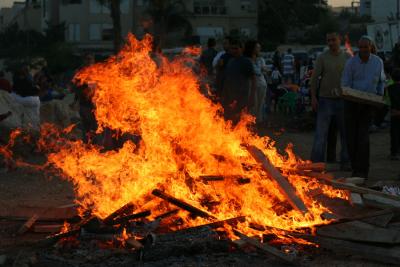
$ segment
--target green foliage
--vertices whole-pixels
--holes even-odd
[[[149,7],[146,11],[147,15],[151,17],[153,29],[151,30],[153,35],[160,39],[155,41],[158,42],[160,46],[162,46],[168,33],[176,31],[183,30],[185,37],[189,37],[192,34],[193,30],[192,26],[190,22],[187,18],[190,14],[186,7],[185,1],[175,0],[151,0]]]
[[[328,11],[326,7],[318,5],[321,1],[317,0],[259,0],[259,38],[261,42],[270,44],[277,43],[281,43],[285,42],[288,31],[293,28],[302,28],[306,26],[314,25],[319,23],[320,15],[324,16]]]
[[[6,67],[11,71],[15,70],[24,64],[29,64],[31,59],[41,57],[45,59],[51,72],[56,73],[62,72],[74,67],[76,65],[76,61],[73,56],[73,48],[64,42],[66,28],[64,23],[57,25],[49,25],[44,34],[31,30],[26,31],[19,29],[17,24],[10,25],[0,33],[0,53],[3,58],[6,58]]]

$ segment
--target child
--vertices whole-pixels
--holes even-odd
[[[388,87],[388,91],[390,99],[391,105],[391,160],[400,160],[399,154],[400,146],[400,68],[393,70],[392,77],[394,83]]]

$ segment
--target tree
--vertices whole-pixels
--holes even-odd
[[[295,27],[300,28],[318,24],[319,22],[320,15],[326,14],[327,10],[326,2],[317,0],[259,0],[259,19],[258,23],[259,27],[259,39],[262,40],[274,43],[281,43],[286,41],[287,34],[290,29]]]
[[[121,15],[121,0],[97,0],[100,4],[109,7],[112,20],[113,28],[113,39],[114,53],[118,53],[121,47],[123,42],[122,37]]]
[[[185,38],[192,34],[192,28],[191,24],[187,18],[190,14],[187,10],[186,6],[184,1],[176,0],[151,0],[149,7],[146,13],[150,16],[151,20],[150,24],[153,29],[153,35],[159,40],[155,40],[161,48],[164,44],[165,40],[168,33],[177,30],[184,30]]]

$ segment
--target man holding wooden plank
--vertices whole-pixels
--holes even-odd
[[[353,177],[363,177],[367,178],[369,173],[369,156],[370,152],[369,145],[369,127],[371,122],[373,107],[365,102],[358,102],[356,99],[352,101],[345,100],[345,122],[348,147],[349,154],[353,171]],[[381,59],[371,53],[373,45],[372,39],[368,36],[363,36],[359,42],[359,53],[347,62],[343,73],[342,82],[342,87],[349,87],[357,91],[376,95],[383,96],[385,83],[384,65]]]
[[[316,60],[315,69],[311,78],[311,92],[313,109],[317,112],[317,116],[316,131],[311,156],[312,162],[325,162],[325,151],[327,150],[328,134],[332,120],[336,122],[341,138],[341,168],[345,169],[349,161],[347,149],[347,144],[345,136],[344,109],[344,101],[334,94],[334,89],[340,87],[342,74],[346,63],[351,56],[340,48],[341,42],[341,38],[339,34],[335,32],[329,32],[326,36],[329,49],[321,54]],[[317,88],[320,79],[320,85],[319,94]]]

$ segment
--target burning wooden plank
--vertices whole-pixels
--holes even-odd
[[[261,150],[254,146],[247,146],[247,149],[252,156],[262,167],[277,183],[282,194],[285,195],[292,207],[304,214],[308,213],[308,209],[302,200],[297,196],[295,188],[291,185],[287,179],[276,169],[270,161],[264,154]]]
[[[286,254],[285,253],[271,246],[266,243],[262,243],[257,240],[246,235],[234,229],[234,233],[242,240],[251,245],[260,249],[265,252],[278,258],[288,263],[289,263],[293,264],[295,260],[295,256]]]
[[[377,199],[378,200],[382,199],[382,201],[384,201],[383,199],[392,200],[394,201],[388,201],[388,205],[389,203],[396,207],[400,207],[400,197],[395,195],[391,195],[386,193],[363,187],[357,186],[352,184],[346,183],[341,182],[333,180],[323,179],[329,183],[333,186],[339,189],[342,189],[350,191],[356,193],[362,194],[365,199],[367,194],[371,200]]]
[[[133,220],[146,217],[151,215],[151,211],[147,210],[142,212],[130,215],[119,218],[118,218],[114,220],[110,224],[114,225],[126,223],[132,220]]]
[[[132,213],[135,208],[134,204],[131,201],[109,215],[103,220],[105,224],[113,224],[114,219],[120,216],[126,215],[128,213]]]
[[[197,216],[205,218],[217,219],[215,217],[211,215],[206,212],[199,209],[185,202],[167,194],[167,193],[161,191],[157,189],[154,189],[152,193],[153,195],[165,200],[174,205],[189,212],[194,215]]]
[[[378,227],[362,222],[356,221],[342,223],[324,226],[317,228],[317,234],[321,236],[352,241],[370,242],[374,243],[395,244],[400,244],[400,232],[393,230]]]
[[[29,219],[29,220],[24,223],[18,231],[17,234],[21,235],[22,234],[26,233],[33,225],[37,220],[39,217],[39,215],[35,214]]]
[[[295,168],[297,170],[305,170],[318,172],[322,172],[326,171],[327,165],[326,167],[326,163],[321,162],[319,163],[308,163],[296,165]]]
[[[231,175],[227,176],[219,175],[206,175],[198,177],[205,183],[214,182],[225,181],[225,179],[232,179],[236,181],[239,185],[249,184],[251,181],[251,179],[249,178],[238,175]]]
[[[157,220],[162,220],[175,215],[178,214],[179,210],[180,209],[176,209],[169,211],[159,215],[154,218]]]

